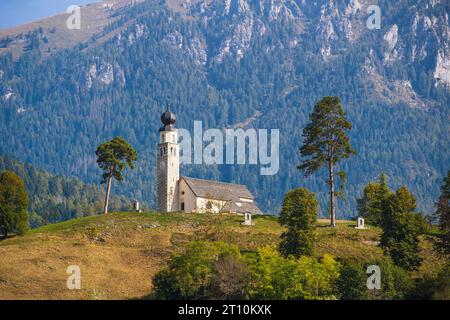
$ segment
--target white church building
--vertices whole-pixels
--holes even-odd
[[[157,201],[159,212],[185,212],[214,213],[227,212],[239,214],[260,214],[262,213],[256,204],[253,196],[246,186],[242,185],[180,176],[180,167],[179,150],[177,130],[174,126],[176,119],[175,115],[168,109],[162,114],[161,119],[163,126],[159,130],[160,138],[157,148]]]

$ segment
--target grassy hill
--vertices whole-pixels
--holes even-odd
[[[268,244],[277,244],[279,235],[283,229],[272,216],[260,216],[254,218],[255,226],[250,227],[242,226],[243,217],[231,215],[174,214],[141,213],[115,213],[105,216],[91,216],[46,226],[33,230],[24,237],[13,237],[0,242],[0,299],[139,299],[148,295],[152,288],[151,277],[164,266],[173,253],[182,251],[185,245],[191,240],[220,240],[238,245],[243,251],[256,249],[260,246]],[[340,259],[354,259],[366,261],[382,256],[382,250],[376,246],[380,233],[380,229],[355,230],[353,221],[340,221],[336,229],[326,228],[326,220],[319,220],[317,231],[317,254],[329,253]],[[422,239],[422,254],[425,260],[417,276],[435,272],[439,269],[438,259],[432,254],[430,244]],[[69,265],[78,265],[81,269],[81,290],[67,290],[66,285],[67,275],[66,270]]]

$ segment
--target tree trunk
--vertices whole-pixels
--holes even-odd
[[[3,234],[2,235],[5,240],[7,238],[7,234],[8,234],[6,225],[5,221],[1,220],[3,221],[0,221],[0,232],[1,230]]]
[[[113,168],[111,168],[109,177],[108,179],[107,190],[105,198],[104,214],[108,214],[108,210],[110,194],[112,181],[112,176]]]
[[[334,198],[335,194],[334,185],[334,167],[332,162],[330,159],[329,164],[329,175],[330,203],[330,218],[331,224],[330,223],[331,228],[336,226],[335,207]]]

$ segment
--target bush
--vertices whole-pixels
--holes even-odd
[[[251,298],[258,299],[335,299],[338,295],[336,283],[339,276],[340,265],[329,255],[325,255],[322,259],[318,260],[317,258],[304,256],[298,259],[291,256],[286,258],[282,256],[272,247],[267,246],[260,248],[255,256],[247,257],[248,264],[250,268],[251,276],[251,282],[249,292]]]
[[[397,266],[388,258],[385,258],[368,263],[344,262],[338,284],[341,299],[348,300],[363,300],[386,299],[403,299],[409,295],[413,287],[413,282],[407,271]],[[369,276],[366,272],[369,265],[376,265],[380,267],[381,275],[381,287],[379,290],[375,289],[369,290],[367,287],[367,280]]]
[[[155,298],[160,299],[202,299],[215,298],[219,299],[235,297],[240,295],[244,289],[238,286],[245,286],[245,276],[229,279],[226,284],[224,277],[228,276],[234,271],[243,267],[240,264],[241,256],[237,247],[221,242],[213,242],[197,241],[188,244],[185,252],[181,254],[173,256],[169,263],[168,267],[157,273],[153,278],[154,292]],[[228,267],[228,270],[223,270]]]
[[[214,264],[213,273],[211,277],[207,288],[208,296],[212,298],[224,300],[231,299],[248,299],[247,289],[250,279],[250,275],[247,266],[241,258],[237,255],[224,254]]]
[[[450,300],[450,264],[447,264],[436,276],[432,277],[428,277],[418,280],[416,285],[412,293],[408,298],[414,299],[427,300],[431,299],[442,300]]]
[[[343,265],[338,283],[338,286],[341,297],[341,299],[346,300],[364,300],[369,299],[369,296],[366,281],[367,283],[367,277],[366,270],[362,264],[352,263],[347,263]]]

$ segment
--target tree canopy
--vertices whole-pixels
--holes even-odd
[[[5,171],[0,176],[0,229],[4,237],[11,233],[22,235],[28,230],[28,195],[26,191],[24,182],[19,176],[14,173],[9,171]]]
[[[362,198],[357,199],[357,203],[358,215],[365,218],[367,223],[378,226],[381,222],[381,216],[383,208],[383,202],[392,192],[389,187],[387,181],[387,177],[383,172],[379,178],[378,182],[371,182],[365,186]]]
[[[108,213],[108,208],[112,182],[113,178],[119,181],[123,181],[123,172],[128,164],[129,169],[134,169],[134,163],[137,159],[137,153],[125,139],[119,136],[98,146],[96,152],[97,158],[98,156],[97,162],[99,166],[103,171],[101,183],[107,183],[107,189],[105,201],[104,214]]]
[[[314,247],[314,234],[317,221],[317,213],[318,203],[314,194],[305,188],[300,188],[289,191],[285,196],[282,209],[280,213],[279,220],[280,224],[287,227],[287,231],[281,235],[281,241],[279,247],[280,252],[285,256],[294,255],[292,256],[298,257],[305,255],[312,255]]]
[[[382,234],[380,244],[391,257],[395,264],[408,270],[412,270],[416,269],[420,266],[422,259],[419,255],[419,240],[418,238],[422,231],[419,218],[417,218],[419,214],[414,212],[415,206],[415,198],[404,185],[395,192],[389,195],[383,202],[383,208],[381,220]]]

